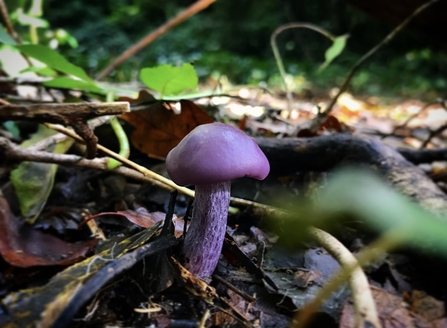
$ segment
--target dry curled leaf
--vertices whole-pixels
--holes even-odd
[[[95,246],[98,240],[93,239],[74,244],[75,243],[68,243],[54,236],[35,229],[30,225],[25,225],[20,227],[19,223],[10,210],[8,203],[4,197],[0,197],[0,253],[4,260],[10,264],[17,267],[47,266],[50,265],[67,265],[75,263],[86,256],[89,251]]]

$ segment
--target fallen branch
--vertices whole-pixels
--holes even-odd
[[[272,171],[284,174],[293,173],[299,171],[327,171],[341,165],[356,165],[363,164],[371,167],[387,180],[400,192],[412,199],[431,212],[447,212],[447,197],[429,177],[419,168],[408,161],[393,148],[374,138],[356,134],[338,134],[311,138],[287,138],[283,139],[261,138],[255,139],[270,161]]]
[[[13,120],[24,120],[42,123],[46,122],[66,125],[70,125],[71,122],[80,120],[84,121],[98,116],[109,115],[118,115],[129,111],[129,102],[123,102],[101,103],[87,102],[81,103],[60,103],[38,104],[16,105],[9,104],[0,106],[0,121]]]
[[[87,120],[98,116],[109,115],[118,115],[129,111],[129,103],[125,102],[115,102],[111,103],[63,103],[19,105],[5,104],[0,107],[0,121],[15,120],[20,120],[37,122],[42,123],[49,122],[73,127],[76,132],[84,141],[86,145],[86,157],[90,159],[96,157],[97,145],[97,138],[87,124]]]
[[[435,161],[447,161],[447,148],[437,149],[418,149],[420,150],[405,148],[398,148],[397,151],[404,157],[409,161],[415,164],[431,163]]]

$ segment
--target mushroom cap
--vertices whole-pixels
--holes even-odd
[[[210,184],[233,180],[234,179],[244,177],[251,177],[260,180],[264,179],[268,175],[270,168],[268,160],[255,141],[240,130],[229,125],[221,123],[211,123],[198,126],[182,139],[180,143],[168,153],[166,160],[167,171],[172,180],[179,185],[198,184]]]

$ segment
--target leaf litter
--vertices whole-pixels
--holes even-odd
[[[218,270],[221,277],[236,288],[237,292],[217,280],[210,286],[195,282],[170,258],[174,250],[165,251],[139,263],[135,262],[117,276],[110,275],[108,287],[96,295],[85,308],[70,314],[84,320],[83,326],[94,326],[108,320],[123,321],[133,325],[155,323],[161,326],[183,323],[193,325],[200,319],[199,310],[204,308],[203,301],[212,309],[210,324],[248,325],[265,327],[285,327],[289,325],[292,315],[317,294],[326,281],[339,267],[332,257],[314,245],[302,242],[303,250],[288,250],[276,244],[277,236],[271,236],[266,227],[245,212],[230,215],[230,231]],[[394,145],[409,147],[412,140],[425,140],[414,133],[415,129],[427,130],[421,137],[427,137],[429,130],[437,128],[443,113],[442,103],[423,110],[423,104],[411,105],[405,104],[381,106],[375,99],[355,99],[352,95],[339,100],[338,107],[314,135],[360,132],[381,136]],[[403,326],[443,326],[445,318],[441,293],[434,292],[434,286],[425,284],[423,273],[419,277],[406,274],[404,266],[386,274],[379,269],[369,269],[374,296],[383,325],[398,322]],[[119,244],[133,249],[153,243],[146,238],[129,243],[123,237],[129,234],[136,236],[154,227],[167,210],[167,201],[155,202],[144,199],[142,211],[130,209],[133,205],[126,197],[127,192],[138,195],[134,181],[125,181],[119,196],[111,202],[106,193],[98,194],[94,204],[88,204],[90,208],[97,208],[95,219],[111,240],[103,246],[110,253],[101,253],[64,269],[73,271],[82,263],[84,272],[100,275],[101,270],[96,263],[119,265]],[[293,112],[284,112],[285,99],[256,91],[240,89],[235,96],[217,100],[213,97],[201,99],[198,103],[216,108],[219,115],[226,116],[234,108],[244,106],[244,128],[255,136],[298,136],[306,130],[301,125],[318,110],[313,106],[314,100],[297,100]],[[169,104],[156,103],[153,108],[123,115],[125,120],[135,126],[133,146],[143,153],[157,159],[165,157],[170,148],[197,125],[212,121],[211,116],[191,101],[181,100],[181,113],[176,115]],[[354,314],[347,286],[342,286],[322,307],[316,320],[328,327],[332,326],[351,327]],[[298,195],[312,192],[308,188],[310,176],[303,174],[288,176],[276,176],[264,183],[257,183],[253,187],[258,200],[269,199],[279,187],[286,190],[290,199]],[[81,250],[64,251],[65,243],[51,238],[46,234],[38,238],[51,244],[57,255],[47,255],[54,262],[30,259],[27,253],[16,252],[18,248],[10,248],[23,259],[10,262],[9,267],[43,265],[68,265],[80,261]],[[43,302],[60,313],[66,311],[72,295],[77,294],[90,278],[74,275],[66,290],[54,291],[53,297]],[[49,326],[62,318],[71,319],[70,315],[53,317],[33,307],[32,316],[24,319],[30,324],[40,320]],[[9,228],[7,235],[19,235],[17,242],[35,242],[35,238],[24,238],[9,211],[5,223]],[[399,297],[397,284],[399,280],[409,283],[417,282],[410,292]],[[133,311],[145,302],[160,310],[143,314]],[[154,267],[165,268],[165,284],[159,284],[155,294],[151,285],[162,277]],[[87,308],[96,308],[109,314],[104,318],[87,316]],[[112,315],[113,309],[121,309],[115,305],[122,301],[132,303],[133,307],[124,309],[120,314]],[[422,115],[393,133],[393,129],[420,110]],[[10,298],[3,302],[14,318],[7,324],[14,323],[15,302]],[[96,240],[78,242],[75,246],[84,244],[82,256],[95,245]],[[430,140],[429,147],[435,147],[443,141],[440,133]],[[349,244],[353,239],[346,230],[338,236]],[[139,290],[140,296],[122,295],[125,289]],[[129,223],[118,223],[110,217],[118,215],[126,218]],[[177,237],[183,232],[182,221],[178,220],[179,224],[174,230]],[[14,296],[19,300],[26,301],[31,294],[25,293]],[[236,187],[233,193],[244,197],[244,188]],[[178,202],[178,213],[185,213],[185,203]],[[99,191],[108,189],[98,176]],[[73,256],[58,262],[54,260],[69,253]],[[426,296],[418,289],[426,290],[436,296]],[[90,179],[77,180],[87,185],[94,181]],[[367,234],[359,230],[360,238],[370,238]],[[35,235],[43,234],[38,230],[28,228]],[[88,200],[80,198],[81,206],[87,205]],[[2,258],[8,262],[9,256],[2,252]],[[252,302],[245,299],[244,294],[253,297]],[[38,249],[48,252],[46,246]],[[158,161],[147,165],[160,165]],[[153,186],[150,192],[157,194]],[[70,299],[62,301],[68,294]],[[64,270],[58,276],[63,278]],[[19,250],[28,248],[20,246]]]

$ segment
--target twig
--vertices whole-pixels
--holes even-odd
[[[428,144],[435,136],[440,134],[446,130],[447,129],[447,125],[444,125],[440,127],[433,131],[430,131],[429,135],[425,141],[421,144],[420,149],[424,149]]]
[[[206,326],[206,322],[210,317],[210,313],[209,309],[206,309],[206,310],[202,317],[198,326],[198,328],[205,328]]]
[[[412,115],[406,120],[401,124],[395,127],[391,133],[385,134],[381,136],[381,138],[382,140],[390,136],[394,136],[399,129],[403,129],[404,128],[414,119],[424,112],[430,107],[433,105],[440,104],[444,103],[440,100],[439,100],[436,102],[427,104],[416,113]]]
[[[292,328],[302,328],[306,327],[311,317],[328,297],[341,285],[352,276],[356,269],[369,263],[382,256],[386,252],[391,250],[398,246],[401,242],[401,231],[392,230],[382,236],[359,253],[355,262],[354,261],[346,265],[342,265],[342,269],[327,282],[324,286],[317,294],[314,299],[298,312],[294,319],[292,326]]]
[[[287,100],[288,110],[291,111],[292,94],[288,87],[286,77],[286,73],[278,48],[276,42],[276,37],[282,32],[288,29],[299,28],[305,28],[313,30],[323,35],[332,40],[336,39],[332,34],[325,30],[315,25],[308,23],[291,23],[278,27],[272,34],[270,40],[271,45],[274,55],[284,86],[286,93]]]
[[[0,13],[8,34],[19,44],[23,43],[20,37],[15,31],[9,18],[8,10],[6,4],[4,0],[0,0]]]
[[[0,154],[2,154],[2,158],[15,161],[30,161],[46,163],[52,163],[56,164],[91,168],[100,170],[109,171],[107,166],[108,158],[97,158],[90,160],[78,155],[62,154],[57,154],[49,152],[36,150],[32,147],[24,149],[14,144],[5,138],[0,138]],[[173,189],[157,180],[147,177],[135,170],[125,167],[117,167],[113,172],[132,179],[152,184],[163,189],[172,190]]]
[[[244,292],[235,286],[224,279],[218,275],[217,274],[213,274],[213,278],[217,280],[228,288],[236,293],[249,302],[253,302],[257,299],[253,297]]]
[[[49,122],[72,126],[78,135],[82,137],[86,145],[86,157],[91,159],[96,156],[97,144],[97,138],[87,124],[87,120],[94,117],[105,115],[121,114],[129,111],[129,103],[125,102],[117,102],[115,103],[83,103],[43,104],[21,105],[6,105],[0,106],[0,121],[4,120],[17,120],[36,121],[42,123]]]
[[[48,137],[27,148],[29,150],[44,150],[51,146],[52,146],[58,143],[66,140],[70,137],[62,133],[58,133],[56,134]],[[101,116],[96,118],[89,121],[88,123],[89,127],[93,130],[97,127],[102,125],[109,121],[112,116]]]
[[[346,91],[349,84],[352,78],[363,63],[367,60],[380,49],[387,44],[404,28],[418,15],[423,11],[440,0],[432,0],[425,3],[419,7],[409,16],[400,24],[393,30],[380,42],[370,50],[356,62],[347,76],[344,81],[342,85],[337,93],[331,100],[331,101],[325,110],[323,115],[316,117],[311,126],[311,131],[316,131],[332,110],[340,95]]]
[[[175,189],[181,193],[190,197],[194,197],[194,191],[191,190],[185,187],[179,186],[171,180],[164,177],[142,166],[137,164],[130,160],[121,156],[118,154],[99,144],[98,143],[97,148],[108,156],[113,158],[117,160],[139,172],[145,176],[159,182],[159,185],[163,185],[165,189],[171,190]],[[78,141],[79,142],[84,143],[84,140],[74,132],[64,127],[48,123],[46,126],[57,131],[66,135]],[[252,206],[256,205],[261,208],[268,207],[268,206],[261,204],[248,200],[237,198],[231,198],[231,203],[235,205],[246,206]]]
[[[8,104],[0,106],[0,121],[5,120],[22,120],[38,122],[42,123],[46,122],[66,125],[70,125],[75,120],[87,120],[98,116],[109,115],[115,115],[122,114],[129,111],[130,107],[128,102],[117,102],[103,103],[85,102],[83,103],[55,103],[39,104],[17,105]]]
[[[99,144],[97,146],[98,149],[108,156],[113,158],[134,169],[146,176],[159,181],[164,184],[168,186],[172,189],[176,189],[181,193],[194,198],[194,192],[187,188],[176,185],[173,181],[162,176],[152,171],[145,168],[126,158],[121,156],[118,154]],[[52,124],[46,124],[46,126],[59,132],[63,133],[80,142],[84,143],[84,140],[74,132],[61,126],[56,125]]]
[[[324,231],[316,228],[310,227],[309,232],[310,236],[320,244],[324,248],[340,263],[342,267],[353,267],[349,282],[352,291],[357,291],[352,293],[352,297],[355,310],[356,318],[355,316],[356,327],[373,327],[377,328],[381,327],[375,304],[366,275],[358,264],[357,260],[350,251],[345,248],[336,238]]]
[[[0,16],[1,16],[5,26],[8,33],[17,44],[21,44],[22,42],[21,38],[20,37],[16,32],[14,29],[9,17],[8,10],[6,4],[4,0],[0,0]],[[21,55],[25,60],[30,67],[34,65],[32,63],[28,56],[21,54]]]
[[[112,72],[115,68],[119,66],[128,59],[144,48],[156,39],[177,25],[181,23],[198,12],[206,8],[216,0],[199,0],[192,5],[181,12],[176,16],[152,32],[135,44],[130,47],[103,70],[96,78],[98,80],[102,79]]]

